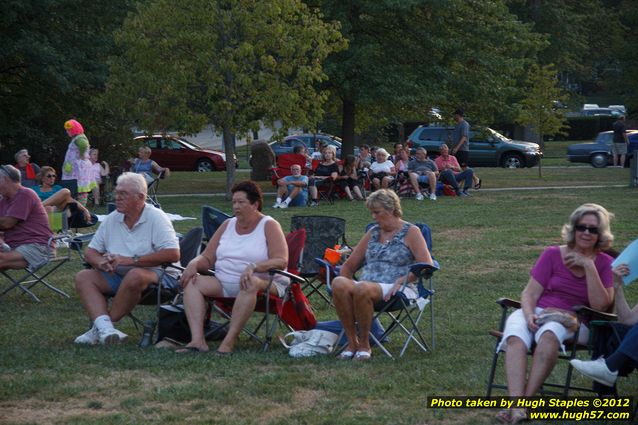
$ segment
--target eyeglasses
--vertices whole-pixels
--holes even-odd
[[[49,178],[55,178],[58,177],[54,174],[48,174],[44,177]]]
[[[590,234],[597,235],[599,232],[599,228],[594,226],[578,225],[574,225],[574,229],[577,231],[582,232],[588,231]]]

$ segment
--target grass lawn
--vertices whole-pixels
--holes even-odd
[[[301,360],[291,359],[278,343],[269,353],[261,353],[255,344],[242,337],[235,356],[220,359],[211,355],[177,355],[171,352],[136,347],[138,334],[129,320],[123,320],[119,326],[136,340],[122,346],[100,347],[76,347],[72,340],[86,329],[89,322],[73,290],[72,275],[82,267],[77,260],[55,275],[54,282],[72,295],[70,301],[40,288],[36,291],[43,301],[40,305],[14,291],[0,299],[0,423],[109,424],[151,423],[290,424],[439,424],[495,424],[495,410],[426,409],[426,397],[438,395],[483,395],[494,342],[486,333],[497,325],[500,312],[494,301],[501,296],[518,297],[528,278],[529,270],[544,247],[561,242],[559,230],[575,207],[586,202],[598,202],[617,215],[612,223],[616,248],[621,249],[638,236],[638,190],[627,187],[628,170],[570,167],[544,170],[542,179],[536,170],[477,169],[488,188],[556,186],[604,186],[599,188],[481,191],[466,199],[441,197],[437,202],[408,200],[402,202],[406,220],[427,222],[433,228],[434,252],[442,267],[435,280],[436,349],[427,355],[410,348],[403,359],[391,360],[375,349],[371,363],[358,364],[321,357]],[[174,223],[177,230],[183,232],[199,223],[200,205],[209,204],[230,212],[230,203],[218,194],[224,186],[224,174],[176,173],[160,185],[160,194],[202,194],[161,197],[162,209],[198,219]],[[287,232],[293,214],[331,215],[346,218],[348,242],[356,244],[371,217],[362,202],[338,202],[316,208],[272,210],[273,196],[267,196],[265,212],[278,220]],[[620,380],[621,391],[638,397],[638,374]],[[319,320],[335,319],[334,311],[316,301]],[[627,287],[627,295],[632,305],[638,301],[638,284]],[[587,380],[576,374],[576,382],[588,386]],[[263,187],[273,191],[268,181]]]

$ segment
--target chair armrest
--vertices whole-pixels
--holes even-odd
[[[497,304],[501,305],[501,307],[505,309],[509,308],[520,309],[521,305],[520,301],[513,300],[508,298],[501,298],[496,301]]]
[[[584,317],[589,318],[593,320],[612,321],[616,321],[618,317],[614,314],[607,313],[596,310],[586,306],[581,305],[573,306],[573,310],[577,313],[579,317]]]
[[[435,260],[434,264],[424,263],[415,263],[410,266],[410,272],[416,276],[420,278],[429,278],[435,271],[439,270],[439,265]]]
[[[288,277],[292,281],[299,283],[305,283],[306,281],[305,279],[301,277],[288,272],[280,269],[269,269],[268,273],[271,275],[278,274]]]

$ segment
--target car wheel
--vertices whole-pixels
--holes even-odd
[[[502,167],[507,168],[521,168],[524,166],[524,162],[522,157],[518,154],[514,153],[509,153],[505,155],[504,156],[502,160]]]
[[[608,162],[608,155],[604,153],[599,153],[592,155],[590,160],[593,167],[598,168],[603,168],[607,166]]]
[[[208,172],[215,171],[215,167],[212,161],[208,159],[201,159],[197,161],[196,170],[196,171],[201,172]]]

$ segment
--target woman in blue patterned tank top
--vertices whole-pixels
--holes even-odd
[[[371,349],[368,336],[374,311],[373,307],[376,302],[390,299],[401,287],[407,277],[409,282],[416,281],[416,277],[409,274],[409,266],[417,261],[432,264],[432,259],[420,230],[415,226],[402,220],[402,210],[398,196],[391,190],[379,189],[367,198],[366,205],[371,212],[376,224],[365,234],[341,269],[340,275],[332,283],[334,304],[348,340],[348,345],[338,358],[343,359],[368,360],[371,356]],[[417,298],[416,287],[410,284],[402,290],[407,298]],[[353,280],[354,273],[363,265],[360,280]]]

